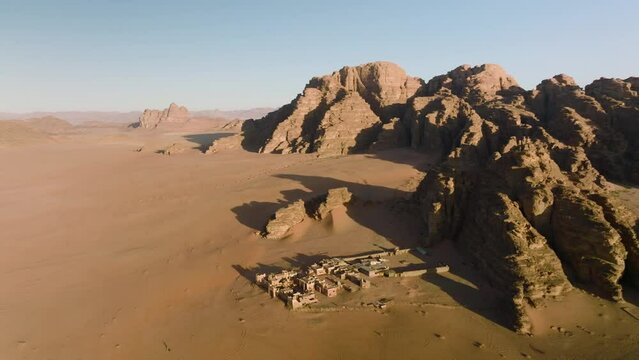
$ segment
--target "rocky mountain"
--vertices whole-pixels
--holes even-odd
[[[501,294],[511,315],[512,328],[524,333],[531,331],[526,311],[551,299],[556,299],[576,285],[586,288],[605,298],[618,301],[623,299],[622,277],[639,287],[639,227],[636,216],[618,204],[608,191],[607,179],[639,183],[639,78],[598,80],[582,89],[566,74],[542,81],[534,90],[526,91],[498,65],[462,66],[427,82],[408,76],[397,65],[382,62],[344,68],[326,76],[312,79],[301,94],[289,104],[259,120],[245,122],[243,128],[243,146],[256,151],[274,153],[316,152],[320,155],[340,155],[361,151],[408,146],[440,160],[428,173],[414,194],[428,231],[424,241],[433,244],[449,240],[479,269]]]
[[[276,153],[292,153],[315,152],[325,155],[340,155],[368,149],[377,138],[384,124],[389,122],[394,118],[402,117],[406,102],[424,85],[419,78],[410,77],[397,65],[386,62],[377,62],[354,67],[345,67],[327,76],[313,78],[298,97],[289,104],[259,120],[246,122],[244,127],[245,145],[261,152]]]
[[[608,192],[605,175],[618,180],[635,178],[634,162],[627,152],[634,146],[628,132],[623,133],[616,115],[607,112],[602,104],[577,86],[570,77],[562,75],[543,81],[534,91],[525,91],[500,68],[493,64],[473,68],[461,67],[428,82],[423,96],[412,99],[404,120],[409,130],[412,147],[439,157],[441,161],[437,168],[429,172],[415,194],[428,230],[427,242],[453,241],[502,293],[513,314],[512,327],[522,332],[530,331],[526,310],[571,289],[571,279],[608,299],[620,301],[623,297],[620,281],[622,276],[639,285],[637,221],[634,215],[615,202]],[[639,121],[639,111],[635,108],[634,119]]]
[[[399,66],[388,62],[376,62],[353,67],[345,67],[329,75],[313,78],[292,102],[258,120],[246,121],[243,126],[243,146],[249,150],[270,153],[317,153],[323,156],[343,155],[354,152],[408,146],[421,150],[443,149],[451,145],[452,137],[428,139],[431,125],[443,121],[447,126],[437,131],[446,131],[453,135],[465,122],[458,115],[458,108],[478,107],[474,113],[494,111],[503,111],[478,106],[489,101],[501,101],[504,106],[516,106],[525,111],[524,118],[534,120],[552,136],[566,145],[583,147],[590,161],[609,179],[639,182],[639,140],[635,118],[639,108],[638,94],[639,78],[619,79],[600,79],[582,89],[568,75],[559,75],[541,82],[534,90],[526,91],[498,65],[488,64],[473,67],[465,65],[425,82],[418,78],[408,76]]]
[[[152,129],[162,125],[179,124],[183,124],[189,121],[191,117],[187,108],[173,103],[171,103],[169,107],[163,110],[158,110],[146,109],[139,118],[139,127],[143,128]]]

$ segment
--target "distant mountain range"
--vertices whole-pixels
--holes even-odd
[[[121,112],[83,111],[62,111],[60,112],[40,112],[18,113],[0,112],[0,120],[20,120],[45,117],[50,116],[65,120],[73,124],[78,124],[86,122],[134,123],[138,121],[142,111]],[[252,119],[260,118],[275,109],[270,108],[250,108],[252,109],[232,110],[227,111],[214,109],[214,110],[191,111],[192,116],[197,117],[222,118],[229,119]]]

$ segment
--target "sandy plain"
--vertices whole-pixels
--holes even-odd
[[[0,359],[498,359],[639,359],[639,317],[639,297],[628,289],[628,303],[616,304],[594,297],[578,287],[562,301],[533,311],[534,337],[517,335],[501,325],[500,307],[487,283],[447,244],[432,249],[427,261],[448,263],[452,271],[446,275],[406,279],[384,279],[374,282],[370,297],[391,297],[394,301],[384,310],[353,306],[361,294],[319,299],[326,305],[323,311],[292,312],[250,282],[255,271],[306,264],[325,256],[345,255],[396,246],[405,247],[417,245],[423,233],[415,211],[390,200],[407,198],[430,162],[421,155],[405,149],[324,159],[309,155],[266,155],[237,150],[206,155],[201,152],[213,138],[227,135],[214,131],[156,131],[104,127],[83,129],[0,146]],[[278,241],[262,239],[256,234],[275,210],[293,200],[312,197],[337,186],[347,186],[359,199],[352,207],[337,210],[325,222],[304,221],[289,238]],[[637,212],[639,190],[623,186],[617,194]],[[170,157],[157,152],[177,143],[186,151]]]

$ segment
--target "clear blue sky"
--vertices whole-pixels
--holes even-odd
[[[639,74],[639,0],[578,1],[569,0],[449,1],[302,1],[257,1],[69,0],[0,0],[0,111],[69,110],[138,110],[148,107],[162,108],[174,100],[192,109],[235,109],[262,106],[278,106],[288,102],[301,90],[310,77],[328,73],[343,66],[381,60],[397,62],[412,75],[428,79],[462,64],[500,63],[526,88],[531,88],[541,80],[562,72],[573,76],[582,85],[600,77],[625,77]]]

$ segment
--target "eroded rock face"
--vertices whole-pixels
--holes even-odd
[[[621,143],[608,148],[620,156],[615,159],[622,169],[614,169],[623,174],[619,178],[639,184],[639,78],[632,77],[625,80],[602,78],[585,87],[585,92],[600,103],[610,119],[610,126],[616,135],[610,141],[621,141]],[[616,172],[611,175],[619,176]]]
[[[440,156],[447,154],[451,151],[457,134],[478,116],[471,106],[463,100],[445,88],[432,96],[414,98],[410,103],[404,119],[404,124],[410,131],[410,146],[415,149]]]
[[[577,85],[571,77],[562,74],[544,81],[531,93],[530,108],[536,113],[542,124],[552,136],[566,144],[582,147],[595,167],[608,178],[616,180],[622,180],[626,178],[624,157],[628,146],[628,141],[620,131],[613,126],[613,115],[607,112],[602,104]]]
[[[511,326],[521,332],[527,333],[532,330],[525,312],[525,306],[529,304],[535,306],[541,304],[546,299],[560,296],[572,288],[563,271],[560,261],[548,244],[547,241],[525,217],[519,204],[506,194],[498,192],[479,190],[478,194],[470,194],[470,201],[477,201],[481,203],[462,227],[458,239],[458,246],[463,247],[465,252],[475,254],[471,257],[475,265],[483,271],[494,287],[502,292],[512,313]]]
[[[622,289],[618,283],[624,271],[627,252],[621,241],[621,237],[618,231],[605,219],[604,212],[601,206],[586,197],[577,190],[561,186],[555,189],[555,199],[552,212],[552,232],[553,242],[558,253],[570,264],[578,279],[595,287],[602,296],[615,300],[622,300]]]
[[[387,123],[382,125],[381,130],[378,134],[376,139],[372,145],[371,143],[370,149],[375,151],[395,148],[399,146],[403,147],[410,145],[409,132],[402,121],[398,118],[393,118]]]
[[[347,95],[332,106],[324,115],[320,122],[316,132],[316,136],[312,146],[315,151],[324,156],[343,155],[350,153],[367,149],[375,140],[382,124],[381,120],[377,116],[370,107],[358,93],[353,92]]]
[[[321,155],[341,155],[366,150],[376,141],[385,124],[390,123],[393,118],[402,118],[406,103],[423,86],[423,81],[417,78],[410,77],[397,65],[386,62],[376,62],[354,67],[345,67],[329,75],[313,78],[299,96],[289,104],[259,120],[247,122],[244,127],[246,148],[268,153],[302,153],[315,152]]]
[[[610,123],[610,116],[599,102],[585,93],[568,76],[559,76],[543,82],[535,91],[526,93],[516,88],[514,82],[506,81],[507,89],[490,74],[478,76],[485,68],[472,71],[459,71],[457,76],[446,75],[431,81],[426,96],[413,98],[404,120],[411,132],[411,146],[423,151],[436,153],[442,160],[440,165],[428,173],[415,195],[422,208],[422,217],[427,225],[429,242],[453,241],[502,293],[510,305],[512,327],[522,332],[530,332],[530,325],[526,313],[527,306],[536,306],[546,300],[559,297],[572,287],[565,273],[573,274],[576,281],[604,297],[614,300],[622,300],[621,276],[637,279],[637,240],[635,216],[615,203],[608,194],[605,179],[594,164],[604,156],[613,160],[623,147],[611,143],[618,135]],[[633,94],[625,84],[620,91],[612,91],[616,96]],[[502,71],[496,71],[498,78],[503,78]],[[482,79],[488,79],[489,84],[481,84]]]
[[[139,126],[143,128],[152,129],[164,124],[180,124],[185,123],[190,120],[190,116],[189,112],[185,107],[172,103],[167,109],[161,110],[156,110],[146,109],[140,117],[139,120]]]
[[[519,86],[515,79],[507,73],[501,66],[494,64],[486,64],[478,66],[462,65],[446,74],[438,76],[430,80],[426,85],[426,93],[433,94],[443,88],[449,90],[455,95],[475,101],[482,101],[493,98],[499,94],[508,93],[521,93],[524,91]]]
[[[386,62],[376,62],[353,67],[345,67],[329,75],[313,78],[298,97],[287,105],[261,119],[248,121],[243,124],[243,147],[253,151],[272,153],[316,153],[329,156],[410,145],[419,150],[447,154],[454,141],[453,137],[469,122],[475,121],[477,115],[493,120],[485,126],[509,127],[509,131],[521,131],[522,126],[541,127],[562,144],[582,148],[590,161],[602,174],[613,180],[639,182],[639,78],[617,79],[600,79],[581,89],[570,76],[562,74],[543,81],[532,91],[522,89],[514,78],[498,65],[490,64],[475,66],[463,65],[443,75],[437,76],[426,83],[420,79],[408,76],[399,66]]]

